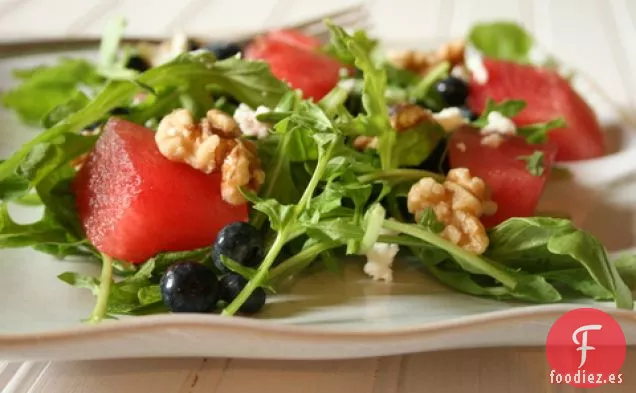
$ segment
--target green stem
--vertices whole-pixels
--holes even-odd
[[[318,243],[303,250],[284,261],[274,269],[272,269],[269,276],[271,280],[275,279],[292,271],[297,270],[295,271],[301,270],[314,260],[320,253],[336,247],[336,244],[328,243]]]
[[[393,169],[391,170],[387,170],[379,171],[358,177],[358,181],[361,183],[368,183],[377,180],[386,180],[396,178],[407,180],[418,180],[425,177],[431,177],[438,181],[444,181],[444,176],[437,173],[424,170],[414,169]]]
[[[275,240],[253,278],[251,279],[235,299],[223,310],[221,315],[226,316],[234,315],[247,300],[251,295],[255,289],[259,287],[264,280],[267,274],[269,269],[274,262],[286,241],[287,237],[287,233],[284,231],[280,231],[277,235]]]
[[[102,269],[100,279],[100,284],[95,305],[87,322],[90,323],[97,323],[101,321],[106,314],[111,284],[112,284],[112,258],[102,253]]]
[[[265,199],[270,197],[274,189],[281,171],[282,171],[286,161],[282,159],[291,139],[291,133],[289,132],[283,134],[279,143],[275,157],[279,157],[279,159],[275,161],[271,167],[267,169],[268,177],[264,190],[260,194],[261,197]],[[260,229],[265,222],[267,218],[265,214],[259,211],[256,211],[251,223],[255,228]]]
[[[425,241],[438,247],[446,251],[453,256],[462,260],[471,265],[477,270],[494,278],[509,288],[513,288],[517,285],[517,281],[511,276],[504,272],[494,268],[489,263],[478,256],[465,250],[446,240],[434,233],[423,229],[413,224],[407,224],[390,220],[385,220],[383,226],[386,229],[395,231],[412,236]]]
[[[307,186],[296,207],[296,214],[298,214],[307,208],[317,186],[320,181],[330,159],[333,154],[335,147],[339,141],[340,137],[337,137],[328,147],[324,153],[319,157],[317,165]]]

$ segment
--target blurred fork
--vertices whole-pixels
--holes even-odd
[[[323,19],[330,19],[336,24],[341,26],[347,30],[362,29],[367,29],[371,27],[368,9],[365,3],[359,3],[336,11],[327,13],[293,24],[279,27],[295,29],[314,37],[326,44],[329,38],[329,29],[323,24]],[[60,49],[78,49],[98,45],[100,38],[67,37],[61,38],[26,40],[20,40],[5,42],[0,42],[0,58],[28,52],[46,51]],[[266,32],[268,30],[261,30],[256,32],[224,38],[223,41],[230,41],[241,45],[247,43],[257,36]],[[151,38],[135,37],[123,39],[124,43],[137,43],[142,42],[159,43],[166,39]],[[191,37],[196,43],[211,44],[219,41],[219,38],[207,37]]]

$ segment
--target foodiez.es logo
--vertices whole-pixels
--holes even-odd
[[[564,383],[579,387],[594,387],[606,384],[622,384],[623,376],[620,371],[626,357],[626,343],[623,331],[618,323],[608,314],[600,310],[592,308],[581,308],[570,311],[559,318],[549,331],[546,344],[546,355],[551,368],[549,378],[551,383],[560,384]]]

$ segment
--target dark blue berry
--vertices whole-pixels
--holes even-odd
[[[203,313],[213,311],[219,298],[219,284],[217,278],[211,269],[199,263],[193,262],[181,262],[173,265],[169,267],[160,280],[160,288],[163,301],[170,311],[175,312],[188,312]]]
[[[116,107],[111,110],[111,114],[116,116],[119,115],[127,115],[131,114],[131,110],[129,108],[123,107]]]
[[[132,55],[128,60],[126,64],[126,68],[135,70],[141,72],[148,70],[151,66],[149,62],[142,57],[138,55]]]
[[[220,256],[223,255],[242,265],[253,268],[259,266],[263,258],[264,242],[260,233],[257,229],[245,222],[234,222],[225,226],[218,234],[214,244],[212,254],[214,266],[221,272],[228,272]]]
[[[441,80],[435,84],[435,90],[439,93],[441,97],[448,106],[455,107],[464,105],[469,93],[469,88],[466,82],[461,79],[452,76],[445,79]]]
[[[206,49],[210,50],[215,55],[218,60],[222,60],[233,56],[240,52],[241,52],[242,48],[238,45],[234,43],[213,43],[208,45],[207,45]]]
[[[221,278],[220,282],[221,292],[221,299],[230,304],[239,294],[247,284],[248,281],[243,277],[235,273],[230,273]],[[259,311],[264,305],[266,301],[266,294],[263,288],[257,287],[239,309],[240,312],[247,314],[253,314]]]

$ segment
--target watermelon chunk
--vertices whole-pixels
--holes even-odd
[[[527,102],[527,107],[513,119],[518,126],[549,121],[563,116],[567,127],[553,130],[549,133],[549,139],[558,146],[557,161],[571,161],[595,158],[605,154],[605,145],[603,132],[594,112],[584,100],[576,93],[568,82],[553,70],[529,65],[523,65],[507,61],[484,59],[484,65],[488,73],[488,80],[484,85],[473,80],[470,85],[469,106],[475,113],[482,113],[489,97],[498,102],[509,99],[521,99]]]
[[[319,100],[334,88],[340,79],[340,71],[343,66],[339,61],[318,51],[320,45],[319,41],[292,30],[277,30],[257,38],[245,48],[244,55],[246,59],[263,60],[269,64],[272,72],[276,77],[289,83],[293,88],[300,89],[303,93],[304,97]]]
[[[527,143],[524,138],[517,136],[507,136],[497,148],[481,144],[482,136],[477,130],[470,128],[464,128],[454,133],[449,143],[449,157],[451,168],[457,168],[464,167],[469,169],[472,175],[482,178],[492,190],[492,200],[497,203],[498,207],[496,214],[489,216],[482,216],[482,221],[486,227],[491,227],[511,217],[527,217],[533,215],[538,204],[557,154],[556,146],[552,144],[532,145]],[[525,161],[519,159],[519,157],[532,155],[536,150],[544,153],[543,165],[544,169],[542,176],[535,176],[529,172]]]
[[[247,220],[247,205],[233,206],[224,202],[220,194],[220,173],[205,174],[185,164],[170,161],[161,154],[156,146],[153,131],[139,125],[113,117],[107,123],[94,149],[75,178],[73,185],[79,216],[88,239],[100,251],[115,258],[135,263],[142,262],[160,252],[188,250],[211,245],[220,229],[228,223]]]

